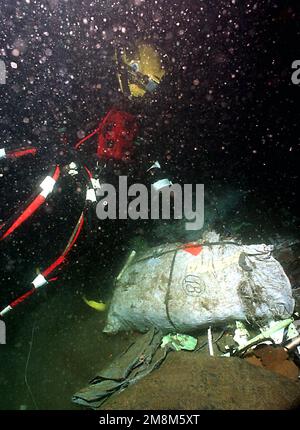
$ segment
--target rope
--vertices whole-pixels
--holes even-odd
[[[38,410],[39,409],[34,397],[32,391],[28,382],[27,375],[29,363],[30,360],[33,343],[34,332],[36,325],[36,321],[33,326],[31,335],[30,346],[27,357],[26,365],[25,367],[24,380],[29,393],[34,404],[36,409]]]
[[[180,245],[176,248],[173,248],[159,253],[155,253],[155,252],[149,256],[147,256],[136,260],[131,264],[135,264],[152,258],[157,258],[168,253],[176,252],[179,250],[185,250],[187,246],[187,244],[182,244],[184,245]],[[236,242],[228,241],[225,241],[221,242],[217,242],[203,243],[199,242],[190,244],[188,244],[188,248],[193,248],[201,246],[211,246],[227,244],[233,245],[241,247],[243,245]]]
[[[172,261],[170,271],[168,282],[167,290],[165,298],[166,312],[168,320],[177,333],[177,331],[178,331],[170,316],[169,306],[170,294],[170,290],[172,279],[172,277],[174,269],[175,261],[177,254],[178,250],[175,250],[175,252]]]

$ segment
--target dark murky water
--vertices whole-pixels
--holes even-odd
[[[147,170],[146,162],[156,156],[175,183],[205,183],[205,230],[215,229],[224,237],[237,237],[247,243],[273,243],[280,239],[299,238],[299,221],[296,217],[298,169],[297,150],[299,119],[298,88],[291,83],[291,65],[299,53],[297,18],[292,2],[261,1],[189,0],[174,2],[168,0],[64,1],[4,0],[0,12],[0,59],[7,68],[7,83],[0,86],[0,129],[3,146],[34,145],[45,151],[42,173],[52,160],[53,154],[59,155],[95,128],[105,113],[115,105],[126,105],[118,89],[114,51],[116,45],[132,47],[139,37],[152,43],[162,52],[167,65],[165,78],[151,100],[132,103],[130,107],[141,122],[140,154],[134,167],[142,172]],[[199,238],[173,222],[136,222],[125,228],[112,224],[106,229],[92,228],[79,242],[64,275],[55,284],[7,317],[7,345],[0,345],[0,409],[79,409],[71,401],[71,396],[91,379],[97,371],[119,354],[138,334],[125,332],[112,337],[102,334],[106,315],[89,308],[81,297],[108,302],[113,290],[113,282],[132,246],[140,248],[178,241],[184,242]],[[14,254],[11,259],[18,269],[10,272],[19,277],[16,289],[23,287],[23,276],[32,279],[26,271],[39,269],[44,252],[61,250],[60,236],[77,216],[74,209],[82,211],[68,189],[67,195],[44,211],[55,218],[46,227],[42,218],[37,220],[32,236],[23,231],[22,255]],[[7,168],[0,165],[0,223],[29,190],[35,190],[42,164],[32,163],[29,170],[13,168],[6,177]],[[0,267],[0,288],[9,289],[4,267]],[[92,150],[84,155],[89,161],[96,162]]]
[[[112,337],[102,334],[106,314],[99,313],[88,307],[81,298],[69,292],[56,295],[46,302],[40,304],[37,309],[30,314],[17,316],[14,329],[10,329],[11,325],[8,320],[7,346],[1,346],[1,409],[35,409],[37,404],[38,409],[79,409],[70,400],[72,395],[92,378],[96,372],[117,355],[135,338],[134,334],[122,334]],[[25,374],[36,404],[35,406],[25,381]],[[25,373],[28,358],[27,374]]]

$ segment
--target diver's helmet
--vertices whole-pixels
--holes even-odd
[[[135,49],[131,51],[123,48],[117,48],[115,52],[115,58],[117,65],[117,75],[122,93],[128,97],[142,97],[149,93],[153,93],[157,88],[164,76],[165,72],[162,62],[161,54],[153,47],[149,44],[145,43],[139,43]]]

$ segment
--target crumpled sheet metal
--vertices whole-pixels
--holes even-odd
[[[162,338],[162,333],[153,328],[148,332],[142,336],[109,365],[100,371],[90,382],[88,386],[82,389],[72,396],[72,401],[77,404],[89,407],[93,409],[99,409],[104,402],[113,395],[116,395],[130,385],[136,382],[151,372],[162,363],[168,353],[168,349],[161,349],[160,346]]]

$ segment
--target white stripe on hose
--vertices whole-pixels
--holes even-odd
[[[5,158],[6,158],[6,153],[5,148],[0,148],[0,159]]]
[[[0,312],[0,315],[1,317],[8,313],[8,312],[12,310],[12,308],[10,305],[6,307]]]
[[[48,176],[41,182],[40,187],[42,188],[42,192],[39,194],[46,199],[50,193],[52,193],[54,187],[56,183],[56,181],[50,176]]]
[[[48,282],[45,277],[41,274],[39,274],[32,282],[33,285],[35,289],[37,289],[43,286],[48,283]]]

